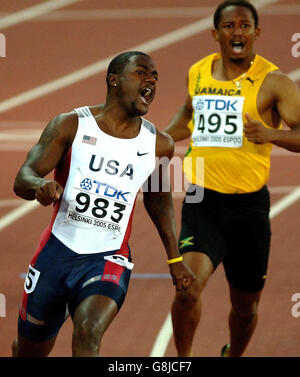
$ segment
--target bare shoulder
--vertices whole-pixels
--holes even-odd
[[[65,113],[55,116],[47,125],[42,133],[38,142],[31,148],[23,165],[24,168],[30,168],[41,177],[43,177],[55,168],[68,151],[75,137],[78,123],[77,115],[74,111],[69,113]]]
[[[55,139],[61,139],[67,142],[74,139],[77,129],[78,123],[78,119],[77,115],[75,111],[73,111],[66,113],[62,113],[56,116],[48,123],[43,132],[38,143],[43,144],[47,144],[51,143]]]
[[[276,97],[281,97],[282,95],[286,95],[286,92],[290,93],[291,92],[298,91],[297,85],[296,84],[288,75],[278,70],[269,73],[266,77],[264,83],[265,88],[266,88],[272,92]]]
[[[173,156],[174,152],[174,142],[172,138],[167,133],[157,130],[156,147],[156,156],[159,157],[168,157],[170,160]]]

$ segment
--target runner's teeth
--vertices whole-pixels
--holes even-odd
[[[238,52],[242,51],[243,47],[243,44],[238,42],[235,42],[231,45],[233,46],[233,50],[237,52]]]
[[[150,88],[146,88],[141,91],[141,96],[146,103],[148,103],[149,102],[152,91]]]
[[[142,92],[143,96],[150,96],[152,91],[151,90],[150,88],[145,88]]]

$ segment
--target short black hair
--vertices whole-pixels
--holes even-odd
[[[237,6],[244,7],[250,10],[253,16],[255,24],[255,27],[257,27],[259,22],[259,19],[258,14],[256,9],[249,1],[245,0],[225,0],[218,6],[214,14],[214,25],[215,29],[218,29],[222,11],[226,8],[230,6]]]
[[[109,74],[121,74],[128,63],[131,57],[139,55],[150,56],[145,53],[141,51],[127,51],[129,52],[124,52],[120,54],[113,58],[109,64],[107,71],[106,80],[108,86],[109,84],[108,78]]]

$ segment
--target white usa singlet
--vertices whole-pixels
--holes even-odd
[[[59,240],[76,253],[96,253],[120,249],[127,244],[130,234],[133,211],[137,194],[143,184],[151,174],[155,167],[156,130],[153,124],[143,118],[139,134],[135,138],[127,139],[116,138],[105,133],[100,129],[88,107],[75,109],[78,115],[78,129],[69,154],[69,165],[60,170],[64,172],[57,171],[56,176],[65,176],[66,184],[57,213],[54,217],[52,232]]]

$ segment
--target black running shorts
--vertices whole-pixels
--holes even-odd
[[[197,203],[190,203],[183,199],[181,233],[179,239],[179,247],[181,254],[192,251],[201,252],[209,256],[215,269],[222,261],[227,279],[232,286],[242,291],[249,292],[257,292],[263,288],[267,271],[271,234],[269,214],[270,208],[270,197],[268,189],[265,185],[261,190],[253,193],[237,194],[225,194],[206,189],[204,189],[204,196],[202,201]],[[193,192],[190,188],[187,192]]]

